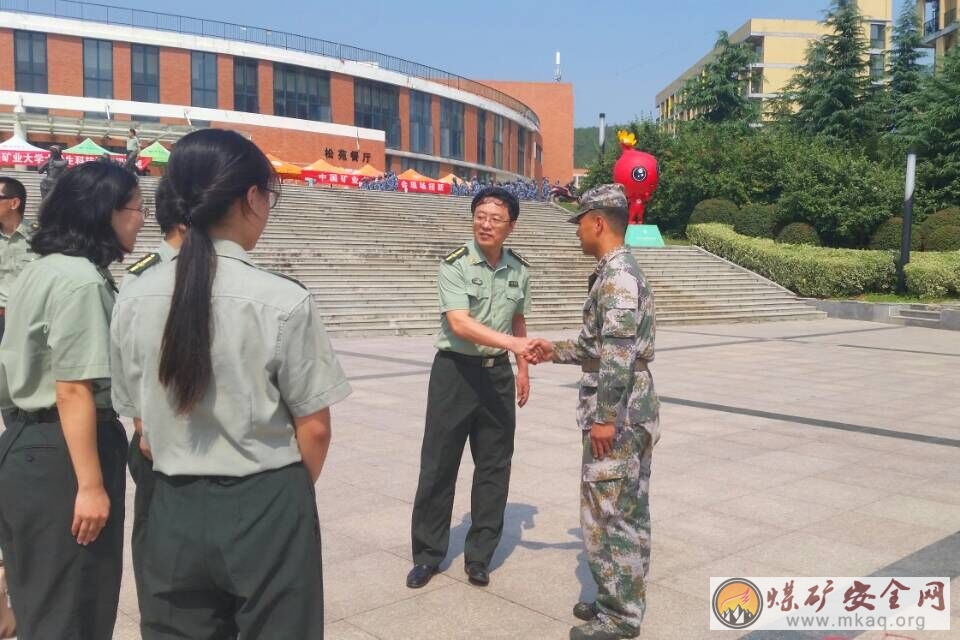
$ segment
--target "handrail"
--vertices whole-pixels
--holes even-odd
[[[436,82],[492,100],[518,113],[540,127],[539,118],[532,109],[517,99],[489,86],[446,71],[375,51],[334,42],[286,32],[225,22],[73,0],[0,0],[0,10],[10,11],[180,33],[253,43],[348,61],[372,63],[383,69]]]

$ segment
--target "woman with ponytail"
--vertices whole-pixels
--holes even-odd
[[[6,329],[0,349],[0,407],[17,408],[0,439],[0,540],[20,639],[110,640],[116,619],[121,580],[124,521],[126,434],[111,405],[110,322],[116,287],[107,267],[132,251],[146,212],[136,178],[117,165],[91,162],[66,170],[40,206],[39,226],[30,243],[38,258],[26,265],[11,289],[6,309]]]
[[[331,440],[330,407],[351,392],[308,291],[297,282],[258,267],[247,254],[256,246],[280,193],[269,159],[250,141],[233,131],[208,129],[189,133],[174,146],[165,175],[165,206],[176,207],[188,227],[177,259],[154,267],[122,289],[115,310],[112,330],[113,400],[118,413],[134,418],[153,460],[155,485],[139,547],[141,632],[144,640],[176,638],[323,638],[323,612],[320,537],[314,490]]]

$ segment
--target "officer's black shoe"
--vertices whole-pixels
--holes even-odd
[[[578,602],[573,609],[573,615],[577,618],[584,621],[591,621],[597,618],[597,606],[595,602]]]
[[[477,586],[485,586],[489,584],[489,573],[485,565],[480,562],[470,562],[465,565],[465,571],[468,576],[469,582]]]
[[[423,564],[416,564],[408,574],[406,581],[406,587],[413,589],[421,588],[426,585],[437,571],[437,567]]]

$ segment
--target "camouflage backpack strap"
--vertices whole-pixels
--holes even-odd
[[[263,269],[267,272],[284,279],[294,283],[301,288],[305,290],[309,291],[306,285],[294,278],[285,274],[280,272],[267,269]]]
[[[511,255],[515,258],[522,264],[527,267],[531,266],[529,262],[519,253],[515,249],[510,248],[508,250]]]
[[[142,258],[128,268],[127,272],[135,276],[140,276],[143,272],[161,262],[161,258],[160,253],[152,252]]]
[[[458,260],[463,257],[469,254],[469,250],[467,246],[461,246],[447,255],[442,260],[448,264],[454,264]]]

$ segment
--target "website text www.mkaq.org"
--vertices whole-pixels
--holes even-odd
[[[787,626],[803,629],[852,629],[865,630],[869,629],[888,630],[913,630],[922,631],[925,627],[925,616],[921,615],[885,616],[881,615],[877,616],[854,614],[849,615],[825,616],[814,615],[792,616],[786,616]]]

